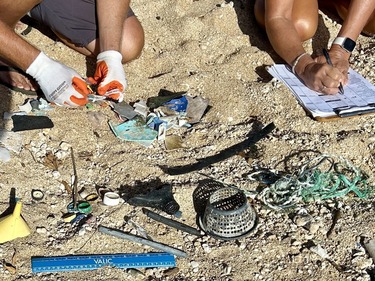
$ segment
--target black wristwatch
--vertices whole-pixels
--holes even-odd
[[[353,51],[356,45],[356,42],[351,39],[347,37],[335,37],[337,38],[333,41],[332,45],[335,44],[339,45],[346,51],[350,53]]]

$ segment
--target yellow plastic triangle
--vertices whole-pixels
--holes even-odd
[[[0,219],[0,243],[3,243],[17,238],[24,237],[30,234],[30,228],[21,216],[22,202],[18,201],[14,209],[13,213]]]

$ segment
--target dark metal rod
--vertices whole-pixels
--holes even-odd
[[[73,206],[74,210],[77,210],[77,206],[78,188],[78,181],[76,167],[73,150],[73,147],[71,147],[71,154],[73,170],[74,175],[73,188]]]
[[[187,257],[187,253],[183,251],[169,246],[164,244],[146,239],[135,235],[129,234],[126,233],[120,230],[114,229],[99,225],[98,230],[100,232],[117,237],[123,239],[131,241],[149,246],[177,256],[185,258]]]
[[[142,208],[143,213],[149,217],[157,221],[172,227],[179,230],[183,231],[196,236],[202,236],[202,234],[196,229],[190,226],[174,220],[165,217],[145,208]]]

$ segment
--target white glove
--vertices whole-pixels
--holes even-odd
[[[119,52],[112,50],[108,50],[100,53],[97,57],[96,71],[95,72],[94,77],[90,78],[90,82],[94,84],[98,84],[99,83],[97,91],[99,95],[106,96],[119,102],[123,101],[124,94],[123,94],[127,86],[127,82],[124,70],[122,63],[122,56]]]
[[[76,71],[48,57],[42,52],[41,52],[28,68],[25,72],[32,76],[37,81],[47,100],[55,103],[58,105],[63,105],[74,106],[85,105],[88,101],[87,95],[91,93],[86,83]]]

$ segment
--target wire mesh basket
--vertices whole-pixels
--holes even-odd
[[[217,190],[225,187],[225,185],[217,181],[216,181],[209,179],[203,179],[205,180],[200,180],[198,185],[196,189],[194,190],[193,195],[193,200],[194,208],[198,216],[203,216],[204,213],[208,202],[211,195]]]
[[[251,233],[255,229],[257,221],[257,216],[255,210],[250,206],[246,197],[243,191],[234,187],[225,187],[216,190],[210,196],[203,216],[199,220],[201,228],[208,234],[213,237],[218,239],[229,240],[241,238]]]

